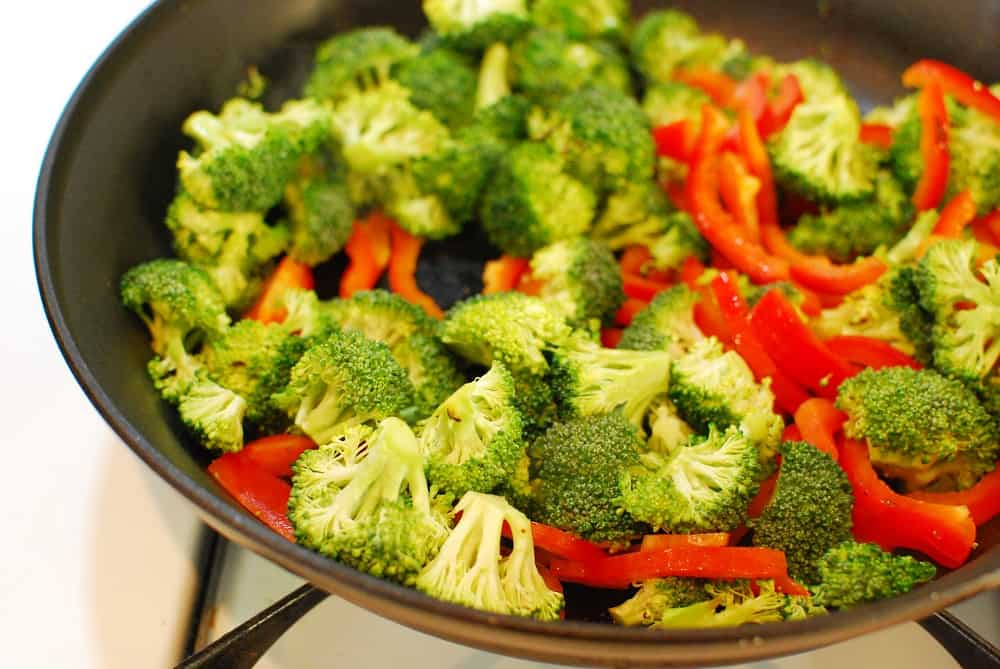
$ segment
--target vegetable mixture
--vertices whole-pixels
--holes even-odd
[[[816,59],[785,63],[749,51],[742,41],[708,33],[681,11],[656,11],[634,23],[624,0],[424,0],[430,30],[416,41],[379,26],[336,35],[320,46],[301,97],[269,111],[256,101],[267,83],[259,72],[217,111],[196,111],[182,125],[193,146],[178,157],[178,191],[165,216],[177,256],[135,266],[121,278],[121,300],[148,326],[153,352],[148,375],[198,443],[219,454],[208,470],[236,500],[282,536],[364,572],[484,611],[558,621],[565,609],[563,582],[620,591],[614,622],[656,628],[715,627],[809,618],[902,594],[969,559],[980,526],[1000,512],[1000,92],[939,61],[919,61],[901,75],[911,94],[864,116],[836,71]],[[456,235],[478,225],[497,252],[484,268],[482,294],[441,306],[417,284],[416,269],[424,244]],[[316,296],[312,269],[344,253],[346,261],[335,300]]]

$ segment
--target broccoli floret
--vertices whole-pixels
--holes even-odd
[[[239,98],[227,101],[217,116],[205,111],[195,112],[186,119],[182,128],[185,134],[198,142],[194,154],[181,150],[177,162],[181,183],[185,189],[201,206],[226,211],[265,211],[280,201],[285,184],[294,175],[299,156],[315,149],[328,134],[329,112],[309,100],[289,103],[279,114],[269,114],[258,104]]]
[[[569,327],[547,304],[538,298],[513,292],[473,297],[457,303],[450,309],[440,327],[441,340],[460,355],[472,362],[488,366],[498,359],[513,373],[545,374],[549,368],[545,355],[565,342],[570,333]]]
[[[205,448],[227,452],[235,452],[241,450],[244,444],[243,420],[247,409],[247,403],[241,396],[209,379],[202,374],[198,374],[195,379],[178,399],[177,406],[179,415],[184,425]]]
[[[993,259],[983,264],[978,270],[985,282],[981,281],[975,270],[975,260],[978,244],[973,240],[945,240],[931,247],[919,264],[914,277],[922,306],[932,318],[933,365],[946,374],[972,382],[978,381],[991,371],[1000,357],[1000,263]]]
[[[627,543],[629,539],[642,533],[643,527],[621,508],[620,474],[624,469],[637,465],[642,442],[639,431],[630,423],[620,410],[608,414],[585,416],[555,424],[529,447],[530,460],[539,468],[533,484],[536,492],[533,509],[536,520],[599,542]]]
[[[875,284],[871,284],[846,295],[842,303],[835,307],[825,309],[810,321],[811,328],[822,339],[838,336],[863,336],[887,342],[903,352],[911,355],[915,353],[916,348],[904,329],[902,322],[912,300],[908,299],[903,284],[907,278],[898,276],[906,270],[898,269],[890,272]]]
[[[540,373],[522,370],[513,373],[515,384],[515,404],[522,416],[524,440],[528,444],[546,431],[558,417],[558,408],[555,401],[555,395],[552,385],[552,374],[550,369]]]
[[[647,115],[653,127],[666,125],[683,120],[688,120],[700,127],[701,110],[704,105],[712,103],[711,98],[702,90],[677,82],[663,82],[654,84],[647,89],[642,100],[642,108]]]
[[[600,196],[622,188],[631,182],[649,181],[653,176],[655,163],[655,150],[648,120],[636,101],[626,93],[604,87],[586,86],[565,96],[550,112],[537,109],[529,119],[529,132],[533,139],[542,140],[566,160],[568,173],[581,181]]]
[[[915,370],[904,367],[891,367],[876,371],[869,369],[842,383],[838,393],[837,406],[849,416],[844,428],[848,437],[867,441],[872,463],[888,476],[902,480],[909,489],[925,487],[935,482],[964,488],[973,485],[979,477],[992,469],[1000,453],[996,424],[980,403],[975,394],[959,381],[947,378],[932,370]]]
[[[504,498],[517,509],[530,516],[534,515],[533,507],[533,500],[535,492],[531,477],[532,467],[530,457],[525,451],[516,464],[513,473],[497,488],[496,493]]]
[[[964,114],[952,114],[948,144],[950,159],[950,168],[946,198],[950,199],[964,190],[970,190],[980,215],[985,215],[1000,206],[1000,122],[972,108],[963,110]]]
[[[417,55],[419,48],[389,27],[372,27],[350,31],[336,35],[319,46],[315,54],[315,63],[304,88],[305,95],[317,99],[339,101],[358,92],[379,86],[389,79],[393,66],[406,61]]]
[[[700,297],[685,285],[678,285],[657,295],[647,308],[638,313],[630,324],[625,330],[617,348],[622,349],[654,351],[665,351],[675,358],[685,353],[698,343],[704,340],[704,336],[694,321],[694,307]]]
[[[895,130],[897,130],[911,115],[916,106],[918,97],[915,93],[895,100],[892,105],[882,105],[874,107],[865,115],[864,120],[867,123],[880,124],[886,125]]]
[[[908,592],[917,586],[933,579],[936,575],[936,567],[931,563],[918,560],[910,556],[895,555],[884,551],[877,545],[846,541],[839,545],[831,548],[817,561],[818,585],[811,587],[815,601],[823,605],[843,609],[864,603],[888,599]]]
[[[273,401],[293,418],[295,426],[319,444],[325,444],[351,426],[373,423],[397,414],[413,402],[413,388],[404,371],[385,344],[369,340],[353,329],[332,333],[328,338],[310,347],[292,369],[290,381],[285,390],[273,396]]]
[[[531,19],[534,24],[546,29],[560,31],[572,39],[581,40],[596,38],[605,38],[618,43],[624,42],[629,31],[631,19],[629,3],[625,0],[535,0],[531,7]]]
[[[641,427],[647,410],[654,399],[667,391],[672,355],[662,351],[638,351],[605,348],[577,335],[573,340],[557,350],[552,357],[553,386],[562,416],[605,414],[620,406],[626,418],[636,426]]]
[[[474,381],[466,384],[444,401],[420,427],[420,445],[428,457],[427,475],[432,483],[457,497],[469,491],[489,492],[511,477],[525,447],[523,442],[521,417],[514,404],[515,385],[510,373],[498,362],[488,372]]]
[[[797,224],[789,233],[789,240],[798,248],[808,253],[824,254],[836,262],[847,263],[860,256],[871,254],[880,247],[888,247],[898,242],[905,234],[911,224],[914,212],[910,200],[900,185],[890,173],[881,170],[876,178],[874,198],[825,210],[816,215],[808,214],[800,218]]]
[[[649,451],[661,455],[668,456],[687,444],[690,438],[694,433],[690,426],[679,417],[676,407],[665,397],[658,397],[649,407],[646,417],[647,430],[649,435],[646,446]]]
[[[473,116],[477,92],[477,73],[464,56],[446,48],[433,48],[422,52],[414,58],[402,62],[393,69],[393,78],[411,91],[410,100],[416,107],[430,111],[447,127],[453,130],[468,124]]]
[[[303,453],[293,467],[293,483],[288,505],[288,517],[301,544],[374,576],[412,585],[421,569],[436,555],[448,533],[446,519],[433,508],[424,471],[424,460],[414,435],[405,423],[395,418],[386,418],[369,437],[353,431],[330,445]]]
[[[875,151],[859,141],[860,115],[856,104],[846,93],[808,99],[796,107],[786,127],[768,142],[776,179],[780,185],[817,202],[835,204],[858,201],[873,196],[878,165]]]
[[[758,519],[751,521],[754,545],[785,551],[790,577],[808,583],[817,582],[817,561],[830,548],[852,537],[852,512],[854,499],[850,482],[844,472],[831,457],[807,442],[787,442],[780,447],[782,459],[774,495]]]
[[[497,42],[510,42],[529,26],[529,16],[525,0],[423,0],[423,9],[429,23],[436,33],[448,44],[463,50],[472,50],[481,49]]]
[[[701,33],[695,19],[686,13],[677,10],[654,11],[646,15],[636,27],[631,38],[631,51],[633,62],[648,82],[670,82],[677,69],[705,67],[709,68],[730,69],[726,66],[748,58],[743,43],[738,40],[728,40],[721,35]]]
[[[773,68],[773,80],[779,81],[789,74],[794,75],[797,79],[806,101],[819,100],[836,96],[843,96],[848,94],[848,89],[835,69],[826,63],[815,59],[803,59],[790,63],[778,65]]]
[[[565,604],[562,594],[549,590],[536,566],[531,527],[528,518],[501,497],[469,491],[453,510],[462,517],[452,530],[437,556],[417,577],[415,584],[418,589],[435,598],[494,613],[531,617],[546,621],[557,620]],[[505,557],[501,552],[502,527],[505,523],[509,526],[512,538],[512,550]]]
[[[789,597],[776,591],[772,581],[756,581],[759,591],[755,592],[749,581],[720,581],[706,583],[704,587],[711,598],[688,606],[666,609],[651,627],[658,629],[734,627],[745,624],[760,624],[784,620],[789,603]]]
[[[622,507],[636,519],[650,524],[654,529],[678,533],[729,531],[745,523],[749,504],[759,487],[760,464],[757,449],[733,426],[722,432],[710,425],[708,437],[694,437],[685,445],[675,449],[668,457],[652,452],[641,455],[642,466],[625,469],[621,477]]]
[[[584,234],[593,220],[596,206],[596,198],[593,191],[565,172],[565,161],[548,147],[542,144],[525,142],[515,147],[501,159],[490,185],[484,195],[481,214],[483,227],[491,242],[509,254],[524,257],[553,242]]]
[[[621,305],[624,299],[620,269],[611,251],[604,245],[582,237],[556,242],[537,251],[532,257],[530,263],[532,278],[543,282],[538,296],[545,301],[553,311],[573,325],[584,327],[592,320],[600,322],[609,320]]]
[[[280,302],[286,312],[281,324],[284,329],[290,333],[299,335],[303,338],[315,336],[323,337],[329,334],[335,327],[331,318],[327,311],[326,303],[321,302],[314,291],[295,288],[288,288],[280,295]]]
[[[615,623],[626,626],[649,626],[660,620],[664,612],[670,609],[685,607],[711,599],[711,595],[705,590],[706,581],[694,578],[669,577],[667,578],[646,580],[632,597],[616,607],[608,610]]]
[[[289,255],[298,261],[313,266],[323,263],[340,250],[350,237],[356,213],[348,189],[344,171],[330,159],[317,154],[309,154],[300,161],[297,174],[285,187],[284,201],[287,212],[290,237]]]
[[[651,254],[650,268],[661,270],[677,269],[689,257],[708,259],[708,245],[687,213],[674,210],[660,187],[651,182],[629,184],[623,189],[610,195],[605,204],[604,209],[589,234],[613,250],[619,250],[634,245],[645,246]]]
[[[554,106],[565,95],[587,85],[604,86],[630,95],[632,90],[631,76],[626,60],[613,44],[599,40],[589,42],[577,41],[560,32],[536,29],[528,33],[512,46],[511,65],[515,87],[530,100],[546,107]]]
[[[476,110],[488,108],[511,94],[510,50],[507,44],[501,42],[497,42],[486,49],[480,62],[475,99],[475,106]]]
[[[476,129],[492,136],[507,147],[525,139],[527,135],[527,120],[531,105],[526,99],[518,95],[504,95],[491,104],[482,106],[476,113],[473,120],[473,124]]]
[[[149,366],[149,371],[157,388],[166,399],[176,402],[193,380],[201,363],[194,357],[198,350],[207,340],[224,335],[230,322],[222,297],[209,276],[202,270],[179,260],[169,259],[158,259],[133,267],[124,274],[120,281],[120,294],[123,305],[134,312],[148,328],[151,338],[151,347],[156,356]]]

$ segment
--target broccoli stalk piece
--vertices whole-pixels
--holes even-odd
[[[242,449],[244,444],[243,422],[247,409],[247,403],[241,396],[230,390],[199,374],[180,398],[177,406],[179,415],[185,426],[205,448],[227,452],[236,452]]]
[[[370,340],[352,329],[333,333],[307,350],[293,368],[287,388],[272,397],[275,404],[293,418],[295,426],[319,444],[325,444],[350,427],[377,422],[396,414],[412,404],[413,388],[404,371],[384,344]]]
[[[980,215],[985,215],[1000,206],[1000,123],[972,108],[963,110],[963,114],[952,114],[949,138],[950,168],[946,198],[950,199],[965,190],[970,190]]]
[[[434,558],[448,534],[446,519],[433,507],[424,473],[424,460],[415,437],[408,426],[397,418],[386,418],[370,436],[364,438],[363,452],[359,453],[361,432],[351,432],[332,445],[305,452],[294,465],[293,484],[288,506],[288,516],[301,544],[374,576],[412,585],[421,569]]]
[[[510,42],[529,26],[529,16],[525,0],[423,0],[423,9],[430,26],[446,43],[462,50],[472,50],[481,49],[497,42]]]
[[[810,587],[815,601],[821,605],[844,609],[864,603],[888,599],[908,592],[920,584],[932,580],[936,575],[937,569],[933,564],[918,560],[910,556],[900,556],[885,552],[876,545],[847,541],[829,549],[816,564],[819,577],[818,585]]]
[[[626,626],[649,626],[660,620],[668,609],[683,608],[712,598],[705,588],[706,581],[693,578],[669,577],[644,581],[638,591],[629,599],[617,606],[608,610],[615,623]]]
[[[349,193],[344,170],[327,157],[315,153],[301,158],[296,176],[291,179],[284,189],[284,201],[287,212],[290,235],[289,255],[298,261],[313,266],[323,263],[343,248],[352,233],[356,212]]]
[[[755,592],[748,581],[731,582],[708,582],[704,587],[711,599],[682,607],[671,608],[664,611],[651,627],[658,629],[735,627],[746,624],[760,624],[785,620],[791,597],[777,592],[772,581],[757,581],[759,592]]]
[[[535,252],[530,261],[532,279],[542,282],[538,296],[549,305],[553,312],[564,318],[571,325],[585,328],[594,321],[598,325],[611,319],[624,300],[620,268],[610,250],[602,244],[582,237],[558,241]]]
[[[477,90],[477,72],[464,56],[449,49],[440,47],[426,50],[418,55],[395,66],[392,77],[410,91],[410,100],[416,107],[432,112],[442,124],[451,129],[457,129],[470,123],[474,113]]]
[[[686,13],[676,10],[650,11],[636,27],[631,38],[632,61],[648,83],[657,82],[664,83],[672,81],[674,73],[679,69],[703,67],[723,70],[738,78],[744,73],[747,56],[743,43],[738,40],[728,40],[720,35],[701,33],[695,19]]]
[[[651,404],[646,416],[646,420],[649,436],[646,446],[650,452],[665,456],[669,456],[679,449],[687,444],[694,433],[690,426],[679,417],[676,407],[665,397],[659,397]]]
[[[388,27],[375,27],[355,30],[336,35],[320,45],[315,54],[314,64],[304,88],[305,95],[312,98],[337,102],[357,93],[377,87],[389,80],[393,67],[417,56],[418,47]]]
[[[641,455],[642,466],[624,470],[621,481],[622,507],[636,519],[650,524],[654,529],[678,533],[728,531],[746,523],[749,503],[759,489],[760,465],[757,449],[734,426],[722,432],[710,426],[708,437],[695,437],[666,457],[652,452]]]
[[[603,38],[619,43],[624,42],[630,27],[631,20],[629,3],[625,0],[535,0],[531,7],[531,18],[534,25],[550,30],[558,31],[575,40]]]
[[[451,531],[436,558],[421,571],[414,583],[418,589],[435,598],[494,613],[531,617],[546,621],[557,620],[565,604],[562,594],[549,590],[536,567],[530,522],[526,516],[498,496],[469,492],[459,501],[453,512],[462,516]],[[509,525],[513,540],[511,552],[505,556],[501,555],[502,526]]]
[[[510,51],[507,45],[501,41],[489,46],[484,53],[481,61],[477,85],[475,105],[476,110],[482,110],[490,107],[511,94],[510,75]]]
[[[521,417],[514,404],[515,381],[501,363],[495,363],[487,373],[457,390],[421,424],[419,438],[421,447],[428,457],[427,474],[432,483],[457,497],[469,491],[489,492],[511,477],[525,449],[522,439]]]
[[[697,294],[684,285],[679,285],[657,295],[649,305],[637,315],[625,330],[619,344],[618,349],[657,351],[666,351],[674,358],[680,357],[705,338],[694,320],[693,309],[699,298]]]

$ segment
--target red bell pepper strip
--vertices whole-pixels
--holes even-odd
[[[925,59],[917,62],[903,72],[902,79],[904,85],[911,88],[924,87],[934,84],[938,85],[944,94],[950,95],[966,106],[976,109],[1000,122],[1000,98],[994,95],[987,86],[957,68],[936,60]]]
[[[626,327],[630,325],[636,314],[637,314],[648,306],[648,301],[642,300],[635,298],[627,298],[616,314],[615,319],[616,324]]]
[[[766,138],[784,129],[791,117],[795,109],[805,98],[797,77],[793,74],[787,74],[782,81],[778,94],[770,103],[769,107],[758,125],[761,137]]]
[[[261,438],[246,444],[240,453],[242,457],[272,476],[288,478],[293,475],[292,466],[301,454],[307,450],[316,448],[316,444],[310,439],[304,436],[288,434],[281,434]]]
[[[599,588],[622,589],[646,580],[671,576],[724,579],[776,579],[787,576],[787,563],[783,552],[767,548],[722,546],[718,547],[687,546],[631,552],[591,561],[573,561],[557,559],[552,561],[551,569],[561,581],[577,583]]]
[[[643,551],[692,546],[709,547],[717,547],[730,545],[731,534],[727,532],[716,532],[712,533],[680,534],[648,534],[643,537],[640,548]]]
[[[694,304],[693,314],[695,322],[698,327],[706,337],[714,337],[724,344],[729,344],[732,335],[729,330],[728,323],[723,315],[711,289],[707,286],[698,289],[702,296],[700,300]]]
[[[835,398],[838,387],[843,380],[853,375],[854,371],[849,365],[829,350],[802,321],[792,305],[779,291],[771,290],[764,295],[751,312],[750,321],[752,330],[777,366],[796,382],[819,395],[831,399]]]
[[[922,365],[908,355],[900,351],[885,341],[862,336],[837,336],[824,341],[828,348],[834,353],[850,363],[857,364],[862,368],[869,367],[876,370],[888,367],[909,367],[916,370],[922,369]]]
[[[589,561],[605,559],[607,555],[598,545],[570,533],[551,526],[531,521],[532,538],[535,548],[541,549],[549,554],[570,560],[581,561]],[[511,532],[508,524],[504,523],[502,527],[502,535],[511,539]]]
[[[757,196],[760,190],[760,180],[750,174],[742,159],[734,153],[726,152],[721,155],[719,166],[719,179],[720,193],[727,208],[749,239],[756,243],[760,243],[760,229],[757,202]]]
[[[976,219],[970,224],[970,228],[974,236],[979,242],[996,246],[1000,245],[1000,209],[985,216]]]
[[[803,437],[801,431],[797,425],[793,424],[788,424],[784,429],[782,433],[782,441],[802,441]]]
[[[691,206],[688,200],[684,181],[669,181],[671,182],[661,183],[662,188],[675,208],[681,211],[691,213]]]
[[[921,123],[920,151],[923,163],[923,171],[916,187],[913,197],[913,202],[918,211],[933,209],[939,206],[945,194],[948,178],[950,159],[948,144],[949,120],[942,89],[938,83],[932,82],[921,91],[918,101],[918,112]]]
[[[677,81],[702,90],[711,97],[714,103],[721,107],[729,106],[737,87],[737,81],[721,72],[705,68],[698,68],[689,70],[677,70],[672,77]]]
[[[601,332],[601,344],[606,348],[616,348],[620,342],[623,335],[623,330],[620,328],[603,328]]]
[[[758,210],[763,234],[765,228],[778,226],[779,222],[776,191],[768,153],[752,116],[744,111],[739,115],[740,144],[750,172],[760,180],[760,190],[757,197]],[[764,246],[773,253],[776,251],[766,246],[766,238]]]
[[[393,225],[390,229],[392,251],[389,263],[389,283],[391,290],[410,302],[423,308],[432,318],[443,319],[444,313],[432,298],[421,290],[416,283],[415,273],[420,252],[423,244],[423,240],[413,236],[398,225]]]
[[[286,539],[295,543],[294,529],[287,517],[287,505],[291,490],[291,485],[254,464],[240,453],[226,453],[209,464],[207,470],[229,494],[233,497],[247,510]]]
[[[790,269],[791,277],[797,282],[809,288],[826,293],[845,295],[877,281],[889,268],[881,259],[871,256],[847,265],[838,265],[825,258],[793,262]]]
[[[538,571],[549,590],[559,593],[563,593],[563,588],[561,583],[548,567],[540,563],[536,562],[536,567]],[[564,610],[561,614],[561,618],[565,618],[565,613]]]
[[[748,508],[748,516],[751,518],[758,518],[770,502],[774,494],[776,487],[779,473],[775,472],[761,483],[759,491],[751,501]]]
[[[909,497],[923,501],[938,504],[967,506],[977,526],[982,525],[1000,514],[1000,461],[991,473],[985,476],[971,488],[962,491],[941,493],[921,492],[910,493]]]
[[[795,413],[794,420],[800,431],[802,439],[827,454],[837,462],[839,454],[834,436],[841,430],[847,416],[839,411],[830,400],[823,398],[812,398],[802,404]]]
[[[808,316],[816,316],[820,315],[823,309],[823,304],[821,298],[818,293],[800,284],[795,283],[796,288],[802,296],[802,300],[798,307]]]
[[[285,320],[287,312],[282,302],[284,294],[287,290],[297,288],[311,291],[314,287],[314,280],[311,268],[307,265],[296,261],[289,256],[284,256],[265,283],[261,292],[253,306],[244,314],[244,318],[255,320],[265,323],[279,323]]]
[[[345,247],[345,252],[349,259],[349,263],[340,280],[339,292],[340,298],[350,298],[355,292],[373,289],[387,266],[389,258],[389,245],[388,238],[383,239],[379,232],[372,229],[366,221],[355,221],[353,232]],[[384,255],[385,263],[380,261]]]
[[[859,138],[861,142],[887,150],[890,149],[893,141],[893,130],[891,126],[883,124],[867,123],[862,123],[860,131]]]
[[[697,282],[706,269],[704,265],[696,256],[690,256],[682,264],[680,271],[680,280],[692,289],[696,288]]]
[[[950,200],[942,210],[931,234],[942,237],[955,239],[959,237],[964,229],[968,225],[975,219],[977,211],[976,205],[970,190],[966,189]]]
[[[668,124],[656,127],[652,130],[653,138],[657,148],[658,155],[682,162],[687,162],[690,158],[698,135],[696,126],[690,119],[684,119]]]
[[[669,289],[670,285],[664,282],[656,281],[634,273],[624,273],[622,277],[623,285],[623,290],[626,296],[630,298],[646,301],[650,301],[659,293]]]
[[[503,255],[498,258],[485,263],[482,278],[484,287],[482,293],[486,295],[515,290],[524,273],[529,269],[530,259],[516,257],[508,255]]]
[[[854,535],[857,541],[876,543],[886,550],[905,548],[919,551],[946,568],[957,568],[968,559],[976,539],[976,526],[968,508],[921,501],[894,492],[877,474],[870,463],[867,444],[846,438],[840,441],[840,464],[850,481],[855,499],[852,517]]]
[[[642,245],[630,245],[625,249],[619,262],[620,268],[623,274],[628,273],[642,275],[646,266],[652,259],[652,256],[648,248]]]

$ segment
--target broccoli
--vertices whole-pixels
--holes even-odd
[[[538,296],[549,305],[553,312],[566,319],[571,325],[584,326],[591,321],[601,322],[610,320],[621,305],[624,299],[620,269],[611,251],[602,244],[581,237],[558,241],[535,252],[530,261],[531,277],[543,283]]]
[[[529,443],[546,431],[558,417],[558,409],[552,384],[552,373],[550,369],[543,372],[534,372],[521,370],[512,373],[515,383],[515,404],[522,416],[523,422],[523,431],[525,442]]]
[[[866,603],[894,597],[908,592],[918,585],[932,580],[936,575],[936,567],[931,563],[918,560],[910,556],[901,556],[886,552],[876,545],[859,543],[850,540],[831,548],[817,561],[818,585],[810,586],[815,601],[823,605],[843,609]]]
[[[551,111],[536,110],[529,119],[529,133],[534,140],[542,140],[566,160],[567,172],[600,196],[622,188],[628,183],[651,180],[655,165],[655,149],[648,120],[636,101],[626,93],[605,87],[586,86],[566,95]]]
[[[795,76],[801,88],[806,101],[821,100],[833,97],[849,95],[848,89],[834,68],[824,62],[814,59],[803,59],[792,63],[776,65],[773,69],[773,80],[779,81],[789,74]]]
[[[515,147],[501,159],[490,185],[483,197],[481,216],[482,225],[490,241],[508,254],[524,257],[553,242],[586,233],[593,219],[596,206],[596,195],[587,187],[565,172],[565,162],[559,155],[543,144],[525,142]]]
[[[994,258],[980,266],[978,272],[986,282],[981,281],[975,269],[975,259],[978,246],[976,241],[970,240],[946,240],[932,246],[920,262],[914,278],[922,306],[932,317],[933,365],[946,374],[972,382],[978,381],[991,371],[1000,357],[1000,263]]]
[[[790,616],[801,616],[807,610],[814,615],[826,612],[813,606],[799,606],[794,608],[796,598],[776,592],[773,581],[756,581],[758,590],[754,589],[749,581],[728,581],[708,582],[703,586],[711,598],[693,604],[664,610],[651,627],[658,629],[734,627],[745,624],[760,624],[785,620]]]
[[[522,439],[521,417],[514,404],[515,382],[502,363],[494,363],[493,367],[484,375],[460,388],[439,406],[429,418],[421,424],[419,436],[421,447],[428,457],[427,473],[430,481],[441,489],[458,497],[469,491],[490,492],[513,475],[515,468],[525,449]]]
[[[243,422],[247,409],[247,403],[240,395],[218,384],[199,373],[195,379],[178,399],[177,406],[181,421],[203,446],[209,449],[227,452],[236,452],[242,449],[244,444]]]
[[[531,7],[531,19],[534,24],[548,30],[560,31],[572,39],[577,40],[604,38],[617,43],[624,43],[629,31],[631,18],[629,3],[625,0],[535,0]]]
[[[281,294],[280,301],[286,312],[281,324],[284,329],[290,333],[299,335],[303,338],[315,336],[323,337],[329,334],[334,328],[334,324],[328,312],[327,303],[321,302],[314,291],[295,288],[288,288]]]
[[[177,162],[182,186],[198,204],[204,207],[226,211],[265,211],[280,201],[286,183],[294,174],[300,156],[316,149],[329,134],[329,111],[310,101],[290,101],[278,114],[269,114],[258,104],[237,97],[224,104],[218,116],[206,111],[195,112],[186,119],[181,129],[198,144],[194,154],[181,150]]]
[[[481,60],[477,83],[475,102],[476,111],[490,107],[511,94],[510,71],[510,50],[504,42],[497,42],[486,49]]]
[[[327,157],[311,153],[301,159],[296,176],[291,179],[284,189],[284,201],[287,212],[290,237],[289,255],[298,261],[313,266],[321,264],[340,251],[351,235],[356,212],[350,197],[343,169]]]
[[[873,198],[824,210],[819,214],[802,216],[789,234],[789,241],[805,253],[824,254],[836,262],[848,263],[860,256],[869,255],[880,247],[887,247],[896,243],[904,236],[912,221],[914,211],[911,203],[901,186],[889,172],[880,171],[875,181],[875,190]]]
[[[790,577],[810,584],[818,579],[817,562],[828,549],[852,537],[852,512],[854,499],[850,482],[844,472],[831,457],[807,442],[785,442],[780,449],[782,458],[775,491],[760,517],[750,522],[754,545],[785,551]]]
[[[590,42],[576,41],[557,31],[535,29],[527,33],[513,45],[511,52],[511,63],[515,87],[530,100],[537,104],[547,107],[553,106],[565,95],[588,85],[603,86],[630,95],[632,90],[631,75],[624,57],[613,44],[599,40]]]
[[[578,335],[554,353],[552,362],[553,376],[552,384],[561,415],[566,417],[607,413],[620,406],[625,417],[637,427],[641,427],[647,410],[655,398],[667,391],[672,355],[662,351],[636,351],[621,349],[607,349]]]
[[[386,82],[390,77],[393,67],[415,57],[418,52],[418,47],[389,27],[369,27],[338,34],[321,44],[315,54],[314,64],[304,88],[305,95],[313,98],[338,102],[356,93],[376,87]]]
[[[903,286],[907,278],[898,276],[905,270],[892,270],[880,279],[878,283],[871,284],[848,294],[839,306],[825,309],[810,321],[811,328],[822,339],[838,336],[863,336],[887,342],[903,352],[912,355],[916,348],[904,331],[902,323],[907,304],[912,303],[912,299],[903,302],[907,295]]]
[[[535,520],[569,531],[594,541],[627,544],[628,540],[643,533],[643,526],[621,508],[620,474],[624,469],[637,465],[642,442],[639,432],[619,410],[606,414],[583,416],[553,425],[528,448],[532,464],[537,466],[537,474],[532,483],[535,493],[533,508]]]
[[[527,120],[531,105],[526,99],[518,95],[504,95],[491,104],[485,105],[478,109],[473,119],[473,125],[475,129],[492,137],[504,145],[505,149],[514,144],[523,140],[527,137]]]
[[[939,218],[938,212],[932,209],[920,213],[904,237],[884,254],[885,260],[891,265],[904,265],[912,263],[919,259],[917,255],[921,250],[924,244],[930,238]]]
[[[457,303],[450,309],[440,327],[441,340],[460,355],[472,362],[488,366],[498,359],[513,373],[545,374],[549,368],[545,353],[550,352],[565,342],[570,333],[570,327],[541,299],[513,292],[484,296],[475,296]]]
[[[408,426],[397,418],[386,418],[369,437],[355,431],[326,446],[303,453],[293,467],[294,475],[287,513],[300,544],[374,576],[412,585],[421,569],[433,559],[447,536],[447,520],[433,507],[424,473],[424,460],[415,437]]]
[[[369,340],[353,329],[333,333],[307,350],[292,369],[290,380],[286,388],[273,396],[273,402],[293,419],[295,426],[322,446],[349,427],[378,421],[398,413],[413,402],[413,388],[405,372],[392,356],[386,344]]]
[[[694,433],[690,426],[678,416],[676,407],[665,397],[659,397],[652,403],[647,411],[646,420],[649,437],[646,446],[649,451],[665,456],[669,456],[686,444]]]
[[[649,626],[660,620],[664,612],[670,609],[686,607],[712,598],[705,588],[706,581],[694,578],[669,577],[665,578],[646,580],[632,597],[616,607],[608,610],[615,623],[626,626]]]
[[[694,307],[700,296],[685,285],[679,285],[658,294],[647,307],[636,315],[632,322],[625,330],[618,346],[619,349],[655,351],[665,351],[675,358],[680,356],[705,339],[694,320]]]
[[[636,27],[631,38],[631,51],[633,62],[648,83],[658,82],[663,83],[670,82],[678,69],[705,67],[727,71],[733,68],[740,71],[732,74],[744,74],[747,55],[743,43],[738,40],[728,40],[720,35],[701,33],[696,20],[685,12],[670,10],[649,12]]]
[[[169,259],[158,259],[133,267],[124,274],[120,281],[120,295],[123,305],[134,312],[148,328],[151,338],[151,347],[156,356],[149,364],[149,371],[157,389],[168,401],[177,402],[194,380],[201,363],[195,356],[206,341],[224,335],[230,322],[221,295],[209,276],[203,270],[179,260]]]
[[[916,370],[904,367],[892,367],[879,370],[866,370],[841,384],[836,403],[849,416],[844,428],[846,436],[868,442],[872,464],[889,477],[902,480],[908,489],[919,489],[935,483],[939,486],[965,488],[973,485],[981,475],[991,470],[1000,454],[1000,443],[995,422],[982,406],[974,393],[959,381],[947,378],[932,369]]]
[[[423,10],[430,25],[439,36],[448,44],[463,50],[472,50],[481,49],[497,42],[510,42],[529,26],[529,16],[525,0],[423,0]]]
[[[733,530],[746,522],[749,503],[759,489],[760,470],[759,455],[754,445],[746,439],[734,425],[723,432],[710,425],[708,437],[695,437],[666,456],[651,452],[641,455],[641,466],[626,469],[621,476],[622,506],[633,518],[647,523],[657,530],[679,533],[689,533]]]
[[[548,588],[536,566],[531,527],[528,518],[501,497],[469,491],[459,502],[453,512],[462,516],[449,534],[437,557],[421,571],[414,583],[418,589],[435,598],[494,613],[531,617],[545,621],[557,620],[564,605],[563,595]],[[513,540],[510,554],[501,555],[502,526],[509,526]]]
[[[688,120],[700,128],[701,112],[704,105],[713,103],[711,98],[702,90],[677,82],[670,81],[654,84],[647,88],[642,100],[642,107],[653,127],[666,125],[683,120]]]
[[[689,256],[707,260],[708,245],[687,213],[674,210],[659,186],[650,181],[630,184],[609,196],[603,210],[589,233],[591,237],[604,243],[613,250],[619,250],[634,245],[646,246],[652,257],[650,264],[652,268],[660,270],[678,269]]]
[[[950,168],[946,198],[950,199],[964,190],[970,190],[980,215],[985,215],[1000,206],[1000,122],[970,107],[959,114],[951,114],[949,140]]]
[[[503,496],[514,507],[530,516],[534,515],[533,508],[533,500],[535,493],[531,478],[531,460],[527,452],[523,452],[521,457],[516,464],[513,473],[497,487],[496,494]]]
[[[442,124],[453,130],[468,124],[473,116],[477,92],[477,72],[462,55],[444,47],[426,50],[415,57],[397,64],[392,71],[392,77],[410,91],[410,101],[417,107],[432,112]]]

